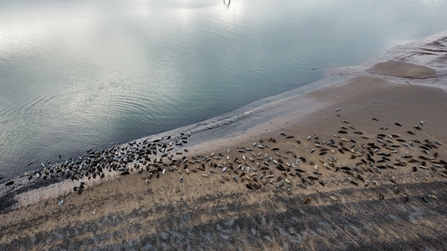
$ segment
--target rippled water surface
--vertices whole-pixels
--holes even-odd
[[[41,162],[56,161],[60,153],[63,159],[79,156],[89,148],[96,149],[197,122],[232,110],[261,98],[289,90],[322,78],[326,70],[336,67],[361,63],[395,45],[419,39],[431,34],[447,29],[447,1],[378,1],[336,0],[332,1],[238,0],[229,1],[211,0],[168,1],[142,0],[2,0],[0,4],[0,174],[11,175],[38,168]]]

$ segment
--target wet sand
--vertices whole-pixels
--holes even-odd
[[[447,132],[445,128],[447,121],[447,104],[446,79],[440,64],[402,61],[397,68],[387,68],[387,62],[398,62],[402,57],[377,62],[353,73],[342,69],[344,81],[295,95],[261,101],[267,104],[235,120],[230,116],[219,119],[219,125],[205,123],[187,128],[192,134],[186,145],[174,150],[174,159],[182,160],[182,165],[165,166],[165,175],[148,178],[149,172],[135,170],[129,175],[109,175],[106,182],[88,181],[84,192],[79,194],[71,189],[80,181],[67,181],[21,193],[13,193],[15,187],[8,187],[18,202],[13,209],[3,208],[0,215],[0,249],[5,250],[117,250],[263,250],[381,250],[386,249],[443,250],[447,239]],[[446,37],[440,37],[434,45],[439,46],[438,61],[444,57]],[[388,72],[374,71],[374,65]],[[431,76],[427,80],[416,76]],[[183,155],[189,160],[183,163]]]
[[[376,64],[373,68],[366,70],[369,72],[374,74],[378,74],[392,76],[407,78],[424,79],[437,77],[436,70],[427,67],[409,63],[388,61],[389,62],[384,62]]]

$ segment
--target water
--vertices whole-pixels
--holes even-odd
[[[419,39],[447,28],[447,1],[377,1],[336,0],[332,1],[296,1],[232,0],[229,6],[218,0],[177,1],[109,0],[70,1],[66,0],[1,0],[0,5],[0,174],[10,176],[39,167],[41,162],[56,162],[60,153],[63,159],[79,156],[89,148],[97,149],[190,124],[228,112],[258,99],[287,91],[322,78],[327,70],[335,67],[359,64],[395,45]]]

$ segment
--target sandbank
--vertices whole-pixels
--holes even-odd
[[[386,55],[360,66],[335,69],[326,79],[275,97],[269,97],[214,119],[140,140],[150,140],[183,132],[191,134],[186,145],[175,148],[173,158],[183,163],[158,177],[148,177],[148,171],[132,171],[130,175],[107,173],[106,178],[88,181],[84,192],[79,194],[71,189],[80,181],[66,181],[20,193],[13,193],[26,186],[26,180],[18,181],[12,186],[2,188],[3,196],[14,195],[17,202],[11,209],[2,209],[0,216],[0,248],[6,250],[92,250],[113,250],[121,248],[134,250],[237,250],[267,249],[272,250],[298,250],[357,249],[365,250],[396,249],[443,249],[447,238],[447,221],[445,208],[447,204],[447,152],[446,109],[447,105],[445,52],[447,43],[447,33],[441,33],[414,44],[393,49]],[[421,48],[431,48],[430,55],[420,54]],[[202,162],[205,170],[198,169]]]

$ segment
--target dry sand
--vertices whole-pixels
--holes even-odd
[[[388,60],[369,71],[347,78],[343,85],[319,89],[300,96],[289,97],[286,102],[271,102],[269,108],[249,116],[261,117],[260,122],[237,132],[220,133],[219,137],[208,140],[208,132],[193,134],[189,151],[176,157],[207,155],[221,156],[206,163],[205,171],[197,170],[198,164],[187,163],[188,170],[196,169],[197,173],[187,174],[184,166],[146,182],[148,172],[116,177],[98,184],[90,183],[82,195],[70,191],[71,183],[51,189],[53,195],[47,195],[43,192],[22,194],[21,207],[2,211],[0,215],[0,250],[7,250],[235,250],[333,250],[337,249],[350,250],[444,250],[447,237],[447,178],[443,174],[447,168],[441,161],[447,161],[447,93],[443,89],[382,79],[381,74],[410,78],[425,77],[436,78],[445,85],[446,79],[427,65],[402,62],[396,67],[387,68],[392,64]],[[270,157],[282,160],[287,171],[283,173],[273,163],[266,160]],[[250,171],[244,176],[237,166],[250,167]],[[234,164],[225,174],[218,165],[229,165]],[[246,184],[261,184],[260,189],[248,189]],[[296,172],[288,164],[297,166],[305,172]],[[420,149],[425,144],[429,144],[428,153]],[[342,167],[350,167],[352,175],[343,171]],[[241,148],[253,148],[253,151],[238,152]],[[295,163],[299,157],[304,157],[306,162]],[[379,163],[384,153],[389,160]],[[444,50],[445,37],[438,45]],[[368,153],[375,162],[371,168]],[[385,166],[379,173],[373,167]],[[264,162],[268,161],[268,170],[263,170]],[[386,134],[383,139],[377,138],[377,134]],[[235,128],[229,124],[225,132]],[[63,199],[65,203],[60,207],[57,203]],[[323,147],[329,150],[322,156]],[[321,175],[315,173],[315,164]],[[29,197],[41,198],[37,202]],[[270,148],[258,148],[260,144]],[[334,146],[328,144],[332,138]],[[419,162],[410,163],[411,158]],[[303,203],[309,197],[311,202]],[[424,161],[420,156],[430,159]]]

